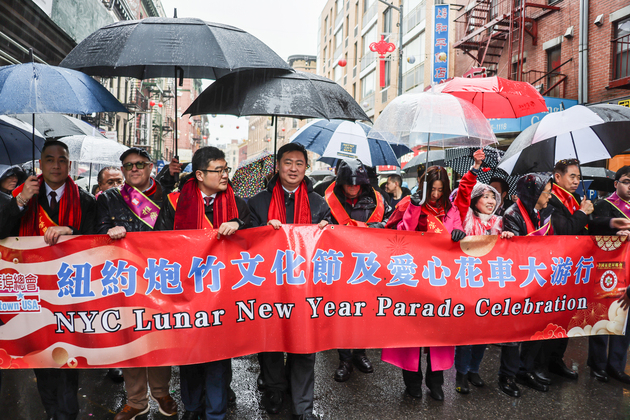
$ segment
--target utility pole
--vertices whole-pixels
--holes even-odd
[[[395,6],[391,3],[384,0],[378,0],[383,4],[387,5],[386,11],[390,8],[396,9],[399,13],[399,21],[398,25],[399,31],[399,47],[398,45],[399,53],[399,58],[398,81],[398,96],[402,95],[403,91],[402,81],[403,77],[403,71],[402,67],[403,53],[402,49],[403,41],[403,7],[402,0],[401,1],[399,6]]]

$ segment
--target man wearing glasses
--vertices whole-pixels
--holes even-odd
[[[626,364],[628,348],[630,344],[630,328],[626,328],[626,335],[597,335],[589,337],[588,365],[591,369],[591,375],[601,382],[607,382],[610,377],[625,384],[630,384],[630,376],[624,372]],[[615,192],[607,198],[598,202],[595,206],[593,214],[594,220],[620,218],[630,221],[630,166],[624,166],[615,173]],[[611,227],[598,224],[588,229],[592,235],[607,235],[630,236],[630,230]]]
[[[154,230],[217,229],[217,239],[224,235],[228,236],[250,225],[250,212],[244,200],[235,196],[229,181],[230,170],[225,159],[224,152],[214,147],[203,147],[196,151],[192,159],[192,173],[188,177],[181,180],[181,191],[169,194],[160,212],[156,225]],[[229,382],[231,378],[231,366],[230,359],[199,364],[180,366],[181,396],[186,411],[181,420],[219,420],[225,418],[227,411]]]
[[[557,162],[554,168],[552,194],[548,205],[553,208],[552,222],[555,235],[588,235],[588,227],[599,229],[601,225],[617,229],[630,229],[630,220],[623,218],[599,218],[595,220],[588,218],[594,208],[592,202],[586,199],[581,201],[579,196],[575,193],[580,183],[579,161],[575,159],[565,159]],[[567,367],[563,360],[569,339],[564,338],[549,340],[545,340],[537,360],[538,367],[536,374],[538,381],[548,384],[552,383],[545,370],[570,379],[577,380],[578,373]]]
[[[271,226],[277,230],[284,224],[317,224],[322,229],[328,224],[331,216],[329,207],[321,196],[314,192],[311,180],[304,176],[309,163],[306,150],[302,145],[295,143],[287,143],[279,149],[276,156],[278,167],[278,171],[270,181],[266,189],[257,194],[248,201],[252,220],[252,226]],[[315,354],[288,354],[287,363],[291,375],[288,382],[285,372],[284,354],[280,352],[262,353],[261,366],[265,388],[263,404],[268,413],[277,414],[282,408],[285,393],[290,387],[291,393],[293,418],[303,420],[318,419],[313,413]]]
[[[42,173],[39,177],[31,176],[20,186],[12,191],[13,197],[5,210],[6,219],[0,234],[0,238],[11,236],[42,236],[47,245],[55,245],[62,235],[91,234],[94,226],[95,208],[95,200],[91,195],[78,187],[69,176],[71,165],[69,158],[68,146],[64,143],[55,140],[44,143],[39,163]],[[55,419],[77,419],[79,412],[79,405],[77,395],[79,374],[77,369],[35,369],[38,390],[48,417]]]
[[[134,147],[127,150],[120,157],[122,163],[121,170],[126,180],[121,188],[111,188],[100,195],[97,201],[97,224],[96,229],[98,234],[107,234],[113,239],[123,239],[127,232],[142,232],[154,230],[164,195],[161,185],[151,177],[152,163],[146,150]],[[169,383],[172,369],[168,366],[144,367],[123,369],[127,399],[127,403],[119,413],[115,416],[113,420],[130,420],[149,411],[147,392],[147,380],[151,390],[151,397],[157,402],[160,413],[166,416],[175,416],[177,412],[177,404],[169,394]]]
[[[112,166],[113,167],[106,167],[100,170],[97,176],[98,187],[98,191],[95,196],[96,199],[104,192],[111,188],[121,186],[124,182],[122,173],[120,169]]]

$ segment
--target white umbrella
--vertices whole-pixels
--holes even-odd
[[[397,141],[411,148],[418,145],[449,147],[464,146],[482,146],[491,144],[497,141],[490,124],[487,119],[476,106],[471,103],[451,95],[429,91],[421,93],[401,95],[388,104],[376,121],[368,136],[372,138],[386,138],[390,134],[394,136]],[[425,180],[422,203],[426,197],[426,180]]]

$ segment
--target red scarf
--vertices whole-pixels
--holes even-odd
[[[517,200],[517,205],[521,214],[526,225],[527,232],[527,236],[540,236],[553,235],[553,231],[550,219],[540,223],[542,226],[538,228],[535,227],[531,219],[529,214],[522,203],[522,200]]]
[[[235,219],[239,216],[234,193],[230,183],[226,191],[217,193],[214,200],[213,207],[213,220],[211,224],[205,214],[205,206],[203,198],[196,179],[192,176],[184,185],[179,193],[175,193],[169,194],[169,200],[175,209],[174,230],[201,229],[218,227],[223,223]],[[183,196],[182,204],[178,205],[179,197]]]
[[[310,205],[305,181],[302,181],[295,193],[294,220],[293,224],[312,224]],[[284,190],[278,177],[272,193],[272,196],[268,212],[268,220],[278,220],[283,224],[287,223],[285,202],[284,195]]]
[[[81,222],[81,211],[79,191],[78,187],[69,176],[67,176],[64,193],[59,202],[58,224],[55,223],[46,212],[38,203],[38,195],[34,195],[29,202],[26,214],[22,217],[20,225],[19,236],[42,236],[50,226],[67,226],[79,229]],[[23,190],[24,183],[13,191],[13,196],[16,196]],[[38,179],[45,191],[45,186],[42,185],[43,180],[43,176],[39,174]]]
[[[437,202],[435,207],[428,202],[422,206],[423,208],[423,212],[427,214],[432,215],[438,219],[439,221],[443,222],[446,214],[443,207],[438,204]]]
[[[580,205],[577,201],[575,197],[569,192],[556,184],[552,184],[552,192],[562,203],[570,212],[572,214],[573,214],[580,209]]]

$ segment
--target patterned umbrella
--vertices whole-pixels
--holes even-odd
[[[247,200],[262,190],[266,187],[266,176],[273,174],[274,170],[274,155],[265,150],[259,154],[240,163],[231,180],[235,195]]]
[[[492,178],[500,178],[506,180],[510,186],[509,195],[515,194],[516,183],[519,177],[508,175],[504,170],[497,168],[498,163],[503,156],[505,152],[496,148],[485,146],[484,151],[486,156],[483,162],[481,171],[477,179],[483,183],[488,184]],[[462,176],[470,169],[474,162],[472,155],[479,147],[465,147],[461,148],[446,149],[445,156],[446,165],[452,167],[455,172]]]

